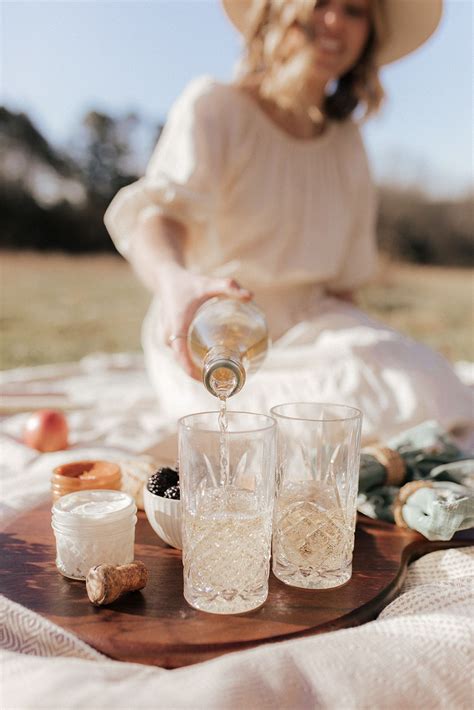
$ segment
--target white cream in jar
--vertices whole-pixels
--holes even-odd
[[[132,497],[121,491],[95,489],[75,492],[61,497],[52,507],[52,526],[56,539],[56,564],[58,569],[64,576],[74,579],[84,580],[90,568],[101,563],[120,565],[132,562],[134,558],[134,545],[136,517],[136,506]]]

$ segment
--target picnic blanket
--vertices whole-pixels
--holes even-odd
[[[1,706],[4,710],[88,708],[164,709],[185,708],[335,708],[438,708],[461,709],[473,707],[474,623],[472,617],[474,590],[474,547],[433,552],[411,565],[402,593],[374,621],[357,628],[263,646],[174,671],[109,660],[71,634],[5,597],[1,597],[0,636],[2,677]],[[9,518],[49,496],[49,475],[56,462],[89,456],[107,456],[114,460],[136,457],[169,435],[170,425],[165,412],[158,411],[139,355],[96,355],[74,364],[17,370],[3,373],[2,419],[0,429],[2,467],[0,497],[4,519]],[[25,408],[33,409],[52,405],[66,409],[71,430],[71,448],[66,452],[41,455],[21,444],[19,437],[25,421]]]

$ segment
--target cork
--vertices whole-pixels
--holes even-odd
[[[89,599],[94,605],[99,606],[110,604],[123,595],[129,592],[140,590],[146,586],[148,578],[148,571],[145,565],[139,560],[129,564],[117,566],[106,564],[97,565],[91,568],[88,573],[86,579],[86,588]]]

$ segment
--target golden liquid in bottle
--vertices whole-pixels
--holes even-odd
[[[244,368],[244,376],[258,369],[266,354],[269,343],[267,327],[263,314],[254,304],[241,302],[226,298],[215,298],[208,301],[199,309],[191,326],[188,336],[188,347],[192,360],[202,371],[206,363],[215,356],[220,364],[212,372],[211,392],[219,397],[228,396],[239,389],[243,382],[237,382],[241,376],[238,371]],[[227,367],[229,359],[234,362],[235,367]]]

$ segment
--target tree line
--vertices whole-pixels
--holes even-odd
[[[53,146],[28,116],[0,107],[0,248],[16,249],[55,250],[70,252],[115,251],[103,224],[103,215],[112,198],[120,188],[134,181],[140,173],[140,153],[149,153],[162,129],[162,125],[151,127],[148,145],[140,150],[138,137],[144,126],[137,115],[130,114],[117,118],[93,110],[85,114],[68,149]],[[378,242],[381,250],[396,259],[418,263],[457,266],[472,266],[474,262],[474,194],[453,200],[432,200],[420,190],[406,189],[395,186],[382,186],[379,190]]]

